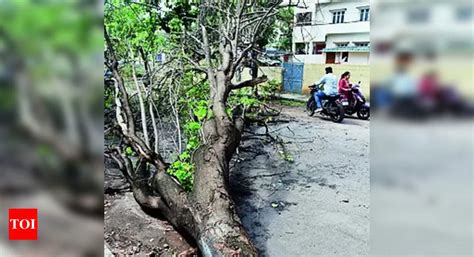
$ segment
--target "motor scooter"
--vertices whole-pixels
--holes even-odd
[[[320,114],[328,117],[334,122],[341,123],[344,118],[344,108],[340,101],[340,95],[332,95],[330,96],[325,96],[321,98],[322,104],[322,110]],[[314,94],[320,89],[315,86],[311,85],[309,87],[311,91],[311,96],[307,102],[307,112],[309,116],[313,116],[317,107],[315,100]]]
[[[350,115],[354,115],[352,114],[357,113],[357,118],[365,120],[369,119],[370,115],[370,103],[367,102],[360,89],[361,85],[360,87],[361,82],[359,80],[358,84],[353,84],[351,88],[353,88],[351,90],[353,98],[353,102],[351,103],[346,97],[342,97],[342,101],[341,102],[344,109],[345,114]]]

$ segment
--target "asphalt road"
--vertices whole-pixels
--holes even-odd
[[[291,120],[285,123],[278,123],[268,126],[272,136],[281,138],[285,149],[280,145],[270,142],[268,138],[247,134],[245,136],[232,172],[238,210],[244,224],[263,256],[281,257],[300,256],[368,256],[370,192],[369,167],[369,122],[350,118],[344,120],[340,125],[318,117],[308,117],[303,111],[303,107],[283,107],[282,118]],[[252,131],[258,134],[264,133],[266,129],[254,127]]]
[[[412,122],[384,119],[378,116],[371,124],[371,231],[371,256],[404,256],[408,257],[425,256],[473,256],[474,230],[473,215],[474,198],[473,191],[473,179],[474,133],[472,120],[447,117],[436,117],[431,120]]]

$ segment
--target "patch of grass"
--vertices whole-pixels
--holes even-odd
[[[279,153],[282,159],[290,163],[293,163],[294,162],[294,158],[291,153],[289,153],[289,152],[285,150],[287,149],[283,150],[280,150]]]
[[[295,107],[305,107],[307,103],[298,101],[283,99],[277,99],[279,100],[274,100],[275,103],[286,106]]]

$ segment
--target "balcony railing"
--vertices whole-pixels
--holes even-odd
[[[313,21],[309,22],[299,22],[295,23],[294,27],[303,26],[314,26],[329,25],[346,24],[359,23],[370,22],[370,20],[366,21],[354,20],[356,21],[347,21],[340,23],[334,23],[330,22],[326,23]]]

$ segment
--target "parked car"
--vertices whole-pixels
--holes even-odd
[[[261,56],[257,58],[257,62],[258,61],[260,66],[280,66],[282,61],[276,58],[271,58],[267,56]]]

